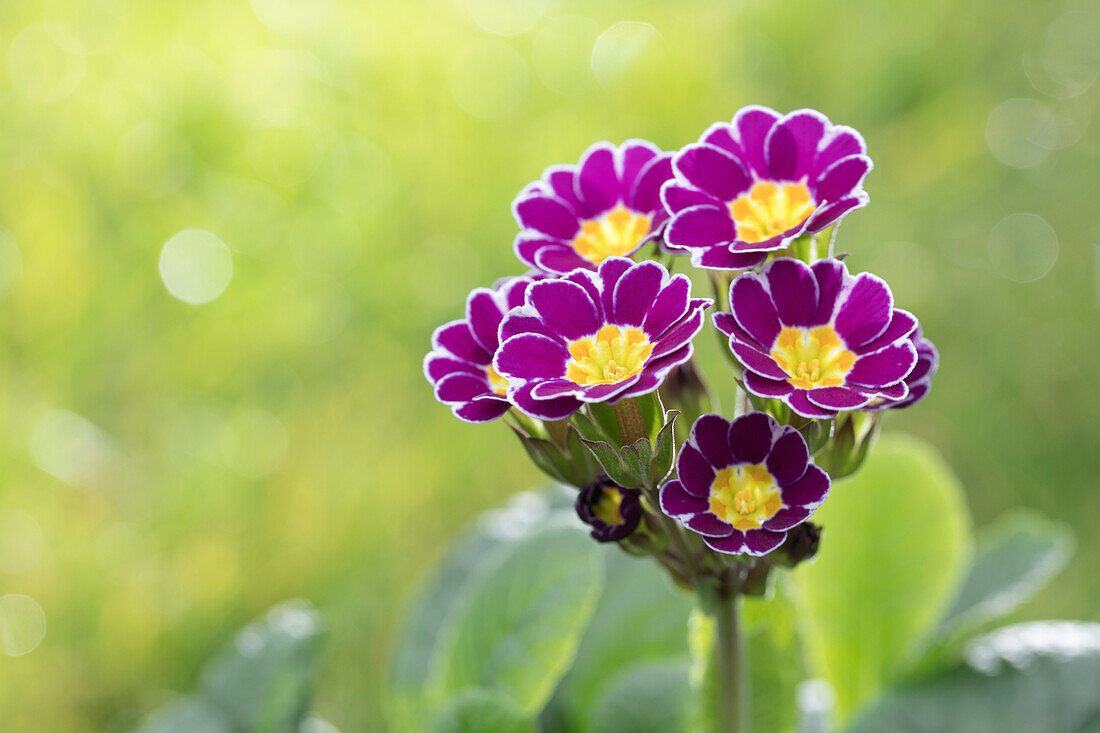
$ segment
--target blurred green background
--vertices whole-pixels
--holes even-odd
[[[1100,619],[1100,539],[1092,529],[1100,512],[1100,323],[1100,210],[1097,206],[1099,21],[1091,3],[1006,0],[895,2],[582,2],[578,0],[459,0],[379,2],[267,0],[35,0],[0,5],[0,395],[0,729],[24,731],[122,731],[193,682],[196,669],[243,623],[285,597],[309,597],[333,626],[317,710],[344,731],[385,728],[385,663],[404,607],[444,548],[476,513],[541,480],[503,425],[465,427],[434,402],[419,365],[433,327],[460,314],[467,290],[522,269],[511,254],[513,195],[548,164],[573,161],[592,140],[643,137],[676,148],[746,103],[815,108],[864,132],[877,167],[866,182],[873,204],[848,218],[838,240],[852,267],[883,274],[942,350],[942,369],[922,409],[887,416],[887,429],[922,434],[958,469],[979,524],[1011,506],[1031,506],[1074,526],[1082,546],[1070,569],[1023,615]],[[699,338],[704,363],[720,364],[714,339]]]

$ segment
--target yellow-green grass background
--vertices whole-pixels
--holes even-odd
[[[28,594],[43,609],[49,627],[40,647],[22,657],[0,656],[0,729],[16,731],[124,731],[176,691],[191,690],[197,668],[244,622],[283,598],[306,597],[321,607],[333,628],[316,708],[343,730],[382,730],[386,712],[385,669],[395,631],[412,594],[452,539],[476,513],[542,481],[504,425],[462,425],[433,400],[420,368],[432,328],[459,315],[468,290],[524,269],[512,256],[511,198],[548,164],[572,161],[594,140],[644,137],[674,149],[747,103],[815,108],[864,132],[876,166],[866,185],[873,203],[846,219],[838,240],[853,269],[880,273],[941,349],[943,363],[930,398],[919,409],[886,416],[886,429],[916,433],[935,443],[959,472],[978,523],[1012,507],[1028,505],[1074,526],[1082,546],[1071,567],[1022,615],[1099,619],[1100,411],[1099,257],[1097,86],[1064,100],[1044,77],[1043,55],[1072,50],[1073,23],[1050,26],[1075,3],[1004,0],[701,2],[234,0],[33,0],[0,6],[0,534],[0,594]],[[218,299],[193,307],[169,295],[157,267],[163,243],[189,227],[213,231],[232,251],[233,279]],[[1050,242],[1013,238],[1017,217],[989,239],[999,221],[1019,211],[1040,215],[1057,235],[1057,259],[1045,277],[1020,283],[1046,271]],[[703,334],[699,348],[708,367],[721,368],[714,339]],[[1045,106],[1008,107],[989,117],[1005,100],[1023,97]],[[942,522],[942,507],[928,505],[925,521]]]

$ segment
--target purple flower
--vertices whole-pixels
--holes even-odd
[[[862,136],[852,128],[833,124],[824,115],[811,109],[797,110],[785,116],[763,106],[742,107],[730,123],[716,123],[703,134],[698,143],[686,146],[673,159],[676,178],[663,186],[662,199],[671,216],[665,235],[669,248],[690,250],[694,266],[717,269],[750,269],[765,261],[766,252],[785,248],[793,238],[827,228],[847,213],[869,202],[861,183],[872,167]]]
[[[878,398],[901,401],[910,395],[905,379],[916,365],[917,353],[910,337],[918,325],[914,316],[893,306],[893,295],[884,281],[866,272],[852,277],[843,262],[822,259],[811,266],[798,260],[783,258],[768,263],[759,273],[742,273],[730,286],[731,313],[716,313],[714,322],[717,329],[729,338],[729,348],[745,367],[744,384],[750,392],[763,397],[781,399],[797,413],[810,418],[832,418],[838,410],[862,409]]]
[[[804,522],[826,498],[831,482],[827,473],[810,462],[806,442],[794,427],[780,425],[766,413],[754,412],[730,422],[718,415],[704,415],[696,421],[678,459],[678,479],[665,483],[660,492],[661,509],[703,537],[706,544],[721,553],[763,555],[778,547],[785,540],[788,530]]]
[[[626,258],[612,257],[602,261],[597,272],[578,268],[562,278],[533,283],[527,291],[525,304],[508,312],[500,328],[501,346],[492,365],[509,383],[507,395],[521,411],[538,418],[552,420],[567,418],[586,402],[610,402],[655,391],[670,370],[692,357],[692,339],[703,326],[703,310],[713,304],[710,299],[690,299],[690,282],[685,275],[670,276],[666,269],[652,260],[636,264]]]
[[[904,380],[909,390],[908,396],[899,400],[891,400],[881,399],[873,402],[864,409],[877,411],[890,408],[895,409],[907,408],[919,402],[927,396],[931,386],[931,379],[938,369],[939,355],[933,343],[922,335],[919,326],[910,337],[917,354],[917,364]]]
[[[526,276],[498,281],[493,289],[477,288],[466,299],[466,318],[449,322],[436,329],[431,338],[432,349],[426,356],[423,363],[424,374],[434,389],[436,399],[452,408],[453,414],[461,420],[476,423],[492,421],[502,415],[512,406],[506,395],[507,383],[493,368],[492,361],[498,347],[498,330],[505,313],[524,302],[524,296],[532,280]]]
[[[662,152],[651,143],[641,140],[629,140],[618,147],[606,142],[596,143],[583,154],[577,165],[560,165],[547,168],[541,179],[526,186],[513,202],[513,214],[523,230],[515,238],[514,248],[519,259],[530,266],[550,272],[567,273],[578,268],[593,269],[608,257],[629,255],[647,241],[659,235],[668,216],[660,200],[660,186],[672,177],[671,154]]]
[[[636,529],[642,517],[642,509],[640,501],[640,491],[621,487],[603,476],[581,490],[574,505],[581,520],[592,528],[591,536],[599,542],[613,542],[626,538]]]

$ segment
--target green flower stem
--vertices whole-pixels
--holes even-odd
[[[565,448],[568,443],[568,436],[569,422],[567,418],[566,420],[548,421],[544,421],[544,426],[552,442],[560,448]]]
[[[716,691],[719,697],[717,701],[716,722],[718,733],[750,733],[747,665],[744,652],[744,641],[738,617],[739,600],[735,592],[720,592],[715,609],[716,625],[715,641]]]
[[[638,404],[635,398],[625,398],[614,404],[613,408],[620,435],[622,445],[630,445],[643,438],[648,440],[649,435]]]

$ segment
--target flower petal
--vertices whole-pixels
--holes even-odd
[[[772,301],[775,305],[780,320],[784,326],[810,327],[816,315],[818,294],[817,281],[810,267],[798,260],[787,258],[781,258],[773,261],[764,267],[760,274],[765,280]]]
[[[729,535],[733,531],[733,527],[729,524],[719,519],[709,512],[697,514],[686,521],[684,523],[688,528],[706,537],[724,537]]]
[[[532,398],[531,391],[538,382],[528,382],[510,393],[509,396],[514,404],[523,412],[528,415],[543,420],[559,420],[567,418],[574,413],[581,407],[582,403],[571,397],[543,400]]]
[[[793,428],[785,427],[780,437],[775,441],[765,462],[767,470],[773,477],[778,485],[783,486],[797,481],[806,471],[809,461],[809,452],[805,441],[800,433]]]
[[[716,475],[715,470],[697,447],[689,443],[684,443],[678,458],[678,476],[686,491],[701,498],[707,498]]]
[[[807,397],[807,391],[796,389],[784,398],[787,405],[798,414],[804,417],[817,418],[830,418],[836,416],[836,411],[826,409],[812,403]]]
[[[517,220],[522,227],[540,232],[550,237],[567,241],[572,240],[579,230],[579,224],[576,215],[564,201],[547,193],[536,193],[519,197],[514,204],[514,213]]]
[[[545,379],[562,377],[565,373],[569,354],[562,343],[540,334],[526,333],[511,337],[503,342],[494,360],[494,369],[503,376],[516,379]]]
[[[685,315],[688,309],[691,283],[685,275],[680,274],[672,277],[667,285],[659,292],[646,313],[643,325],[643,330],[651,339],[655,339],[662,335],[666,330]]]
[[[807,394],[808,400],[819,407],[829,410],[854,410],[864,406],[871,401],[871,396],[843,387],[828,387],[810,390]]]
[[[765,555],[775,549],[785,541],[786,537],[786,532],[778,531],[772,531],[765,529],[748,530],[745,534],[745,552],[750,555],[757,556]]]
[[[492,354],[484,349],[473,336],[468,323],[464,320],[455,320],[442,325],[432,335],[432,348],[443,349],[464,360],[481,365],[486,365],[492,360]]]
[[[811,515],[812,510],[802,507],[785,507],[763,523],[762,528],[773,531],[786,531],[806,520]]]
[[[498,419],[510,409],[511,405],[507,400],[489,397],[482,397],[453,408],[453,414],[463,421],[473,423],[484,423]]]
[[[752,393],[762,397],[771,398],[784,398],[794,392],[795,388],[786,380],[775,380],[764,377],[752,371],[746,371],[743,376],[746,387]]]
[[[714,470],[720,470],[731,465],[735,462],[729,443],[729,436],[730,422],[718,414],[705,414],[698,418],[691,428],[690,437],[691,443],[698,448]]]
[[[892,316],[893,298],[889,288],[882,279],[868,273],[862,273],[856,277],[838,311],[835,321],[836,332],[844,339],[849,348],[857,349],[878,336],[887,328]]]
[[[704,541],[708,546],[717,551],[726,554],[742,554],[745,549],[745,533],[736,530],[727,537],[704,537]]]
[[[789,376],[775,361],[770,355],[752,346],[736,340],[731,340],[729,344],[731,350],[745,368],[771,379],[784,380]]]
[[[749,188],[752,183],[752,178],[735,158],[727,152],[713,145],[697,143],[685,146],[674,158],[673,166],[678,176],[700,189],[723,201],[731,201]]]
[[[915,348],[910,340],[884,348],[871,354],[859,357],[846,379],[850,383],[870,387],[882,387],[903,380],[915,366],[917,359]]]
[[[728,432],[728,441],[734,457],[736,461],[756,464],[764,462],[772,448],[774,432],[779,428],[775,420],[765,413],[759,412],[753,412],[735,419],[730,425]]]
[[[780,488],[781,499],[786,507],[804,507],[812,510],[821,505],[827,497],[831,482],[828,474],[818,466],[810,464],[805,473],[797,482]]]
[[[629,268],[615,284],[612,308],[608,314],[610,322],[622,325],[642,326],[648,309],[652,305],[667,277],[667,271],[655,261],[646,261]]]
[[[870,158],[863,155],[855,155],[843,159],[835,163],[823,174],[814,187],[813,192],[816,200],[822,202],[833,202],[853,195],[859,187],[866,176],[870,171],[872,166]]]
[[[704,512],[708,510],[708,503],[706,499],[694,496],[685,491],[680,481],[672,480],[665,484],[660,491],[659,498],[662,511],[669,516],[679,518]]]
[[[494,292],[484,288],[476,288],[469,296],[466,304],[467,318],[472,334],[477,342],[489,353],[494,353],[498,345],[497,337],[500,323],[504,315],[497,300]]]
[[[733,241],[735,237],[734,226],[729,213],[717,207],[703,205],[687,208],[672,216],[666,231],[666,237],[670,245],[677,247],[699,248],[712,247],[717,244]]]
[[[777,310],[768,293],[756,275],[746,274],[734,280],[730,289],[730,299],[731,309],[738,324],[764,348],[770,349],[779,335],[781,328]]]
[[[567,341],[573,341],[596,333],[603,324],[599,311],[584,287],[567,280],[545,280],[533,284],[527,293],[527,301],[538,313],[550,329],[559,334]]]

